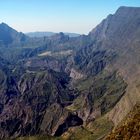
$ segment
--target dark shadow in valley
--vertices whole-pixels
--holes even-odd
[[[54,136],[60,136],[65,132],[67,131],[69,127],[79,126],[83,124],[83,120],[79,117],[76,115],[70,114],[63,124],[60,125],[56,131]]]

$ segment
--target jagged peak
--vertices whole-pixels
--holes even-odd
[[[7,30],[12,30],[16,32],[18,32],[16,30],[11,27],[7,24],[3,22],[0,24],[0,26],[1,28]]]
[[[6,23],[2,22],[0,24],[3,25],[8,25]]]
[[[2,22],[1,21],[0,26],[2,26],[9,27],[6,23]]]
[[[121,6],[121,8],[120,6],[116,12],[116,14],[120,14],[124,13],[135,12],[137,11],[140,12],[140,7],[133,7]]]
[[[129,22],[132,18],[133,16],[135,19],[139,19],[140,17],[140,7],[133,7],[121,6],[121,8],[120,6],[113,16],[112,14],[110,14],[106,17],[108,18],[106,18],[98,25],[94,28],[93,29],[89,34],[90,35],[91,35],[93,36],[94,34],[94,38],[98,36],[99,36],[100,39],[102,35],[103,38],[103,36],[105,37],[106,28],[107,29],[109,24],[107,24],[111,22],[110,21],[115,19],[116,17],[120,20],[118,21],[121,21],[120,18],[126,20],[126,17]],[[115,18],[112,18],[113,17]],[[99,34],[101,35],[98,35]]]

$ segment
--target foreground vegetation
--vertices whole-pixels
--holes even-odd
[[[118,127],[111,132],[106,139],[107,140],[139,140],[140,138],[140,104],[137,104],[134,108],[128,115],[118,126]]]

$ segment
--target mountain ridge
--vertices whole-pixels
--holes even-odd
[[[58,33],[53,32],[49,32],[45,31],[47,32],[35,31],[37,32],[33,32],[25,33],[25,34],[30,37],[45,37],[46,36],[47,37],[52,36]],[[81,35],[77,33],[72,33],[64,32],[64,34],[69,36],[70,37],[77,37]]]
[[[24,34],[20,32],[18,32],[14,29],[10,27],[6,24],[5,23],[1,23],[0,26],[0,37],[1,45],[9,46],[12,45],[10,46],[14,45],[12,46],[17,45],[18,46],[19,45],[20,46],[22,42],[26,42],[24,41],[28,40],[28,37]]]

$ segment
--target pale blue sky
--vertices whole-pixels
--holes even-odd
[[[39,31],[68,32],[84,33],[86,34],[87,33],[104,19],[108,14],[112,14],[121,6],[131,6],[140,7],[140,0],[0,0],[0,22],[4,22],[16,29],[16,30],[24,32]]]

